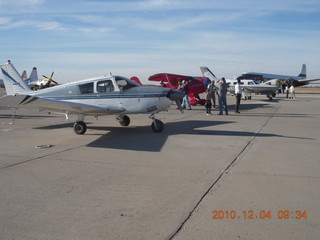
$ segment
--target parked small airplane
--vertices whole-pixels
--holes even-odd
[[[64,114],[68,120],[70,114],[78,115],[78,121],[74,124],[73,129],[76,134],[85,134],[87,127],[84,121],[85,116],[117,115],[116,118],[122,126],[128,126],[130,123],[130,118],[125,114],[130,114],[149,113],[152,120],[151,128],[155,132],[161,132],[164,127],[164,123],[154,117],[155,114],[166,110],[170,107],[172,101],[178,102],[185,95],[181,92],[166,88],[150,87],[144,87],[127,78],[119,76],[106,76],[93,78],[52,87],[36,91],[32,91],[22,79],[20,75],[9,60],[8,63],[1,66],[1,71],[6,89],[7,95],[0,98],[0,106],[16,108],[24,108],[37,109],[43,111]]]
[[[273,99],[271,98],[276,96],[276,93],[275,93],[278,89],[278,85],[274,84],[280,80],[278,80],[274,79],[264,83],[258,83],[252,80],[241,80],[241,85],[243,88],[243,98],[246,99],[251,99],[251,93],[252,93],[266,94],[270,101],[271,100]],[[212,73],[208,67],[200,67],[201,71],[205,77],[209,78],[212,82],[217,80],[216,76]],[[235,86],[237,82],[236,80],[226,79],[226,81],[229,85],[228,91],[233,94],[234,94],[234,86]]]
[[[314,81],[319,81],[320,79],[320,78],[314,79],[306,79],[307,74],[306,73],[306,64],[303,64],[302,67],[300,74],[297,76],[282,75],[266,73],[254,72],[246,72],[241,75],[236,79],[238,79],[242,80],[243,79],[248,79],[260,81],[267,81],[273,79],[277,79],[282,80],[285,84],[289,86],[293,85],[295,87],[303,86],[308,84]]]
[[[34,67],[28,79],[27,74],[25,70],[22,74],[22,79],[27,82],[28,86],[32,89],[30,90],[36,90],[54,86],[59,84],[55,81],[52,79],[54,73],[53,71],[50,77],[43,75],[41,76],[45,77],[43,79],[39,79],[38,76],[37,69],[38,68]]]
[[[189,83],[189,96],[190,98],[189,103],[192,105],[198,105],[196,104],[204,105],[205,103],[205,99],[201,99],[199,95],[200,94],[206,91],[207,87],[210,82],[208,78],[202,77],[196,77],[180,75],[175,74],[163,73],[160,73],[153,75],[148,78],[149,81],[155,81],[162,82],[167,86],[165,87],[170,88],[176,90],[178,89],[178,82],[181,81],[187,80]]]

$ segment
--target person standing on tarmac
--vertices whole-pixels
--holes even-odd
[[[206,95],[210,97],[210,101],[212,98],[212,102],[214,109],[216,106],[216,90],[215,81],[210,81],[212,82],[208,85],[207,89],[207,93],[209,93]]]
[[[190,88],[189,90],[189,85],[188,81],[184,80],[184,86],[182,90],[185,94],[185,95],[183,99],[181,107],[184,108],[186,108],[188,105],[188,110],[191,110],[191,106],[189,102],[189,92]]]
[[[217,89],[218,98],[219,102],[219,114],[217,115],[223,115],[223,110],[224,110],[226,115],[228,115],[228,111],[226,95],[227,91],[228,85],[226,82],[224,77],[220,79],[216,85]]]
[[[240,113],[239,110],[240,103],[242,95],[241,81],[238,78],[237,83],[235,86],[235,90],[236,104],[235,113]]]

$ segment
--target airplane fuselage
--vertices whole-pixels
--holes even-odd
[[[260,83],[261,84],[254,82],[256,81],[246,79],[242,79],[244,80],[241,80],[241,86],[246,90],[253,93],[271,94],[275,92],[278,88],[277,86]],[[234,93],[234,89],[237,82],[236,80],[228,80],[225,82],[229,83],[229,87],[228,90],[232,93]]]
[[[133,84],[129,86],[124,77],[114,76],[116,77],[104,77],[92,79],[56,86],[41,90],[29,92],[29,98],[20,102],[17,107],[32,108],[37,107],[37,98],[42,98],[54,102],[74,103],[86,105],[95,106],[102,108],[111,108],[123,109],[122,114],[149,113],[164,111],[169,107],[172,101],[167,97],[168,93],[167,89],[155,87],[146,87]],[[39,102],[39,109],[46,109],[55,108],[49,106],[47,107],[43,105],[43,102]],[[90,112],[85,115],[106,115],[109,113],[102,113]],[[116,82],[123,82],[127,86],[119,86]],[[12,101],[10,105],[16,105],[15,101]],[[120,89],[123,87],[128,87],[128,89]],[[72,108],[76,110],[76,106]],[[72,114],[72,109],[70,111]]]
[[[246,79],[262,81],[266,81],[274,79],[286,80],[287,79],[299,80],[304,79],[303,77],[284,75],[270,74],[266,73],[252,72],[245,72],[236,79],[240,79],[241,80]]]

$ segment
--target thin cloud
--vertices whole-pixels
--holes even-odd
[[[145,0],[147,1],[142,1],[138,2],[138,5],[143,8],[155,8],[168,6],[172,6],[173,2],[174,1],[166,0]]]
[[[49,31],[56,30],[65,30],[67,29],[63,27],[61,23],[54,21],[45,21],[25,20],[16,20],[16,21],[10,18],[0,18],[0,30],[5,30],[21,28],[28,28],[32,29],[33,28],[41,30]]]

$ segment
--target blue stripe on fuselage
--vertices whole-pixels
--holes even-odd
[[[166,97],[167,95],[167,93],[163,93],[159,94],[160,93],[155,94],[154,93],[150,94],[104,94],[76,95],[52,96],[39,96],[39,98],[48,98],[58,100],[73,100],[80,99],[78,100],[95,99],[110,99],[129,98],[151,98]]]

